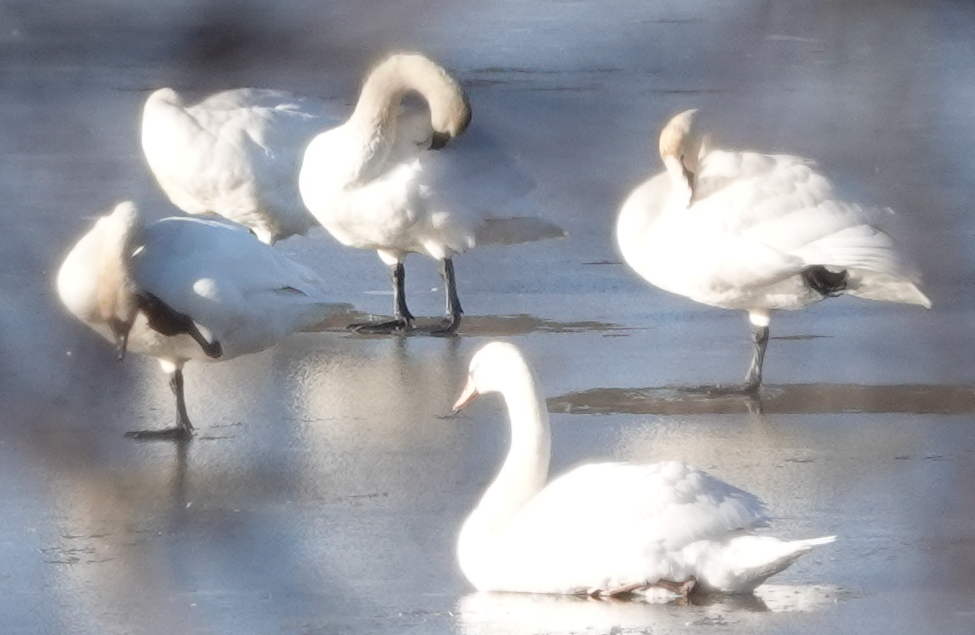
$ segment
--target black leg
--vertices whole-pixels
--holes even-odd
[[[463,312],[457,293],[455,275],[453,263],[451,258],[444,258],[443,263],[442,275],[445,285],[445,295],[446,303],[445,308],[446,314],[444,319],[439,326],[431,332],[435,334],[450,334],[455,332],[460,324]]]
[[[414,318],[407,306],[405,296],[405,268],[403,262],[398,262],[392,274],[394,285],[394,319],[404,322],[406,330],[410,327]]]
[[[405,296],[405,268],[402,262],[398,262],[392,271],[392,276],[394,287],[394,319],[386,322],[372,322],[352,324],[349,328],[360,333],[386,333],[411,331],[414,318],[407,306]]]
[[[188,436],[192,436],[193,432],[193,426],[190,421],[186,410],[184,392],[184,383],[182,367],[178,367],[171,377],[170,386],[176,398],[177,412],[177,421],[176,428],[179,433]]]
[[[747,373],[745,383],[742,389],[743,392],[755,394],[759,391],[762,381],[762,371],[764,358],[769,337],[769,330],[768,326],[757,327],[752,324],[751,333],[754,346],[754,355]]]
[[[184,440],[192,437],[194,428],[190,421],[186,410],[184,394],[184,384],[182,370],[182,366],[178,366],[170,378],[170,386],[176,398],[177,416],[176,427],[160,430],[133,431],[126,433],[126,437],[142,440]]]

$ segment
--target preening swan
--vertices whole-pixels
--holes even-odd
[[[608,596],[646,593],[659,586],[684,595],[693,590],[746,594],[816,545],[832,542],[836,537],[789,541],[751,533],[769,522],[760,499],[683,463],[673,461],[652,464],[598,463],[582,465],[546,484],[550,457],[550,429],[545,402],[537,392],[535,377],[518,349],[509,343],[493,342],[480,349],[471,360],[468,381],[454,408],[460,409],[481,393],[500,392],[507,406],[511,428],[511,445],[503,467],[461,529],[457,550],[463,575],[479,590]]]
[[[189,214],[215,213],[251,228],[261,241],[270,244],[296,234],[301,235],[319,224],[302,205],[297,186],[297,177],[304,148],[316,133],[334,124],[325,104],[270,90],[240,89],[221,92],[195,104],[189,104],[172,88],[162,88],[152,93],[147,100],[143,112],[141,142],[146,160],[161,187],[175,205]]]
[[[624,259],[640,275],[658,287],[708,305],[748,311],[755,350],[744,387],[745,392],[758,391],[762,380],[762,367],[769,334],[770,311],[777,309],[796,309],[839,294],[931,307],[930,301],[917,286],[918,278],[885,231],[893,211],[866,207],[839,199],[831,182],[816,171],[813,162],[795,156],[708,150],[695,109],[677,114],[661,132],[659,148],[666,170],[637,187],[623,204],[617,223],[617,241]]]
[[[177,424],[173,429],[135,434],[142,437],[178,437],[191,435],[193,427],[185,409],[182,367],[188,360],[223,361],[267,348],[288,334],[316,324],[347,305],[328,302],[324,283],[317,275],[255,239],[246,229],[220,221],[173,216],[145,225],[135,204],[126,201],[98,220],[70,251],[57,274],[58,295],[71,313],[116,346],[120,359],[127,349],[157,358],[170,380],[177,402]]]
[[[466,130],[472,114],[462,87],[441,67],[420,54],[396,54],[384,60],[368,74],[352,114],[345,123],[316,136],[307,147],[299,176],[300,193],[308,209],[337,240],[347,246],[376,250],[383,262],[393,268],[394,296],[394,320],[388,323],[360,325],[361,329],[376,332],[411,329],[413,318],[405,301],[403,261],[408,253],[423,253],[442,262],[446,297],[446,316],[438,331],[449,332],[458,328],[462,313],[454,277],[453,255],[479,244],[508,244],[564,235],[560,228],[538,218],[497,218],[498,209],[485,209],[476,198],[453,195],[449,190],[463,189],[464,183],[451,182],[450,156],[428,151],[441,148]],[[402,99],[409,93],[418,93],[427,104],[428,114],[404,118],[401,113]]]

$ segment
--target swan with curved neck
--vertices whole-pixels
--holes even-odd
[[[481,393],[501,392],[510,417],[511,445],[503,466],[463,525],[456,548],[462,573],[478,590],[607,596],[648,593],[657,586],[684,595],[693,590],[746,594],[817,545],[832,542],[836,537],[791,541],[751,533],[769,522],[760,499],[681,462],[647,464],[597,463],[582,465],[546,484],[552,441],[546,407],[532,372],[516,346],[494,341],[478,351],[471,361],[468,381],[454,408],[461,409]]]
[[[442,262],[447,315],[435,331],[452,332],[458,327],[463,312],[457,294],[452,257],[478,244],[508,244],[564,235],[560,228],[536,218],[487,218],[471,203],[444,200],[441,190],[455,184],[438,181],[440,174],[430,153],[464,132],[471,119],[470,104],[462,87],[445,69],[420,54],[396,54],[384,60],[370,72],[362,88],[355,109],[346,122],[315,137],[307,147],[299,176],[299,188],[306,207],[342,245],[376,251],[383,262],[392,268],[394,288],[393,321],[356,325],[360,331],[383,332],[412,329],[414,319],[406,304],[404,259],[408,253],[422,253]],[[425,101],[428,115],[404,111],[403,98],[410,93],[418,94]]]
[[[755,351],[742,390],[754,394],[760,389],[771,311],[779,309],[794,310],[840,294],[931,307],[930,301],[918,287],[918,277],[884,228],[891,224],[891,210],[870,208],[840,198],[829,180],[817,172],[812,162],[795,156],[708,149],[697,110],[689,110],[676,115],[660,132],[659,149],[666,170],[633,190],[620,210],[616,232],[619,249],[628,264],[653,285],[707,305],[748,311]]]
[[[98,220],[68,253],[56,276],[59,297],[70,312],[117,347],[120,359],[126,349],[156,357],[167,374],[177,402],[177,422],[175,428],[131,434],[140,438],[177,438],[191,436],[193,427],[187,414],[183,390],[183,365],[189,360],[222,361],[269,347],[286,334],[314,325],[345,306],[326,301],[325,284],[315,274],[291,261],[239,226],[194,218],[173,217],[146,224],[134,203],[126,201]]]

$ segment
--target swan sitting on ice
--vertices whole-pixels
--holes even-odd
[[[246,229],[220,221],[172,216],[146,225],[133,202],[125,202],[98,220],[70,251],[57,274],[58,295],[70,312],[116,346],[120,360],[127,350],[156,357],[169,378],[177,402],[177,425],[172,429],[131,434],[141,438],[174,438],[191,436],[193,427],[185,409],[182,366],[189,360],[222,361],[268,348],[286,335],[318,323],[347,305],[328,302],[324,283],[317,275],[255,239]]]
[[[617,223],[617,241],[624,259],[640,275],[658,287],[708,305],[748,311],[755,352],[742,390],[754,393],[761,387],[763,361],[769,335],[770,312],[775,309],[797,309],[839,294],[931,307],[930,301],[918,287],[916,276],[884,229],[893,214],[892,210],[868,208],[838,199],[831,182],[816,171],[813,162],[794,156],[707,150],[695,109],[675,115],[660,134],[659,148],[666,170],[637,187],[623,204]]]
[[[471,361],[468,381],[454,408],[460,409],[481,393],[500,392],[507,406],[511,428],[511,445],[503,466],[461,529],[457,549],[461,571],[478,590],[607,596],[649,593],[657,586],[685,596],[693,589],[726,593],[748,593],[815,546],[835,541],[835,536],[806,540],[786,541],[751,533],[769,522],[760,499],[679,461],[649,464],[597,463],[582,465],[547,484],[551,439],[546,404],[537,391],[534,375],[516,346],[494,341],[477,352]]]
[[[253,89],[237,89],[218,93],[198,103],[188,104],[173,88],[162,88],[149,95],[143,110],[141,142],[146,160],[160,185],[173,204],[189,214],[214,213],[249,227],[261,241],[270,244],[293,235],[302,235],[319,224],[302,205],[297,187],[297,177],[304,148],[312,137],[331,123],[324,104],[277,91]]]
[[[413,318],[405,301],[403,261],[408,253],[422,253],[442,262],[446,299],[446,317],[436,332],[453,332],[460,323],[462,310],[457,294],[452,257],[476,245],[517,243],[565,235],[559,227],[534,217],[499,218],[493,201],[482,201],[474,192],[468,197],[448,153],[432,153],[466,130],[472,114],[464,90],[442,67],[420,54],[396,54],[382,61],[367,76],[352,114],[344,123],[319,134],[308,145],[300,171],[299,190],[307,208],[338,241],[347,246],[376,250],[384,263],[393,268],[394,296],[394,319],[387,323],[358,325],[360,330],[376,332],[411,329]],[[402,115],[403,99],[409,93],[420,94],[429,110],[414,116]]]

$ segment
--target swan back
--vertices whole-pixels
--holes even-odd
[[[277,91],[252,89],[240,89],[220,92],[196,104],[189,104],[172,88],[162,88],[150,94],[143,111],[141,142],[147,162],[161,187],[174,204],[190,214],[216,213],[252,228],[263,242],[273,242],[291,235],[304,233],[316,223],[302,205],[296,186],[296,181],[304,148],[315,133],[336,123],[324,105]]]

